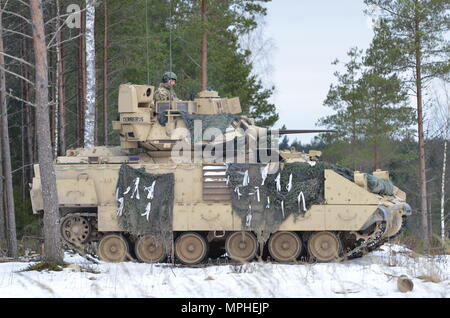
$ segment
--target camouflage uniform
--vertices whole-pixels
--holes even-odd
[[[165,83],[160,83],[159,87],[155,93],[155,100],[158,101],[164,101],[172,99],[173,100],[178,100],[178,99],[175,92],[174,92],[173,88],[168,87]]]

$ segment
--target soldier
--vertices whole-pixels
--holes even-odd
[[[155,94],[155,100],[157,101],[172,100],[176,100],[178,99],[173,89],[173,87],[176,83],[177,77],[175,73],[171,72],[167,72],[163,74],[162,82],[159,86]]]

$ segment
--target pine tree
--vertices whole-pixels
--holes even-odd
[[[49,128],[49,106],[48,73],[47,48],[45,37],[45,33],[42,4],[41,0],[30,0],[30,7],[33,26],[33,36],[35,60],[36,92],[36,118],[38,141],[38,155],[44,211],[44,240],[46,259],[54,262],[61,263],[63,259],[60,236],[58,198],[56,184],[56,177],[53,165],[53,159]]]
[[[380,27],[375,30],[375,35],[369,48],[364,56],[363,63],[365,68],[360,79],[358,86],[361,92],[361,96],[364,101],[364,107],[366,110],[364,118],[365,123],[364,128],[365,141],[366,145],[372,148],[373,158],[373,170],[381,168],[381,162],[385,163],[395,157],[396,153],[394,149],[381,149],[391,146],[389,140],[399,140],[405,137],[411,136],[413,132],[411,127],[414,123],[415,114],[413,109],[408,104],[408,98],[407,91],[404,84],[395,72],[390,63],[385,63],[384,59],[386,52],[385,46],[389,43],[388,31],[385,24],[382,21]]]
[[[364,128],[362,119],[364,115],[364,106],[360,88],[357,86],[361,75],[362,63],[362,51],[357,48],[351,48],[347,53],[350,60],[345,65],[345,73],[334,72],[338,83],[331,85],[324,104],[337,112],[332,115],[321,118],[318,123],[319,125],[334,129],[338,131],[336,134],[324,134],[323,137],[327,142],[333,141],[333,146],[328,151],[339,158],[343,165],[349,165],[355,170],[365,159],[358,155],[357,149],[361,141]],[[337,64],[340,62],[336,60],[333,64]]]
[[[297,150],[295,151],[300,151],[302,150],[302,146],[301,142],[297,139],[295,139],[291,144],[289,148],[292,149]]]
[[[429,241],[428,232],[427,212],[428,208],[427,199],[425,156],[425,146],[423,128],[423,91],[426,85],[427,81],[438,76],[449,73],[450,69],[449,55],[450,45],[445,36],[450,29],[450,2],[446,0],[365,0],[365,4],[379,7],[383,13],[383,20],[386,25],[386,32],[389,36],[388,44],[385,48],[385,62],[390,64],[404,76],[405,82],[410,84],[410,88],[416,97],[417,109],[418,142],[422,225],[422,238],[427,246]]]
[[[288,135],[284,135],[281,142],[280,141],[279,148],[281,150],[285,150],[289,149],[289,140],[287,136]],[[283,125],[281,129],[281,130],[285,130],[287,129],[285,125]]]
[[[391,140],[398,140],[412,133],[410,128],[413,123],[414,113],[407,103],[407,95],[402,83],[393,71],[378,61],[378,56],[384,54],[377,45],[383,35],[376,33],[371,46],[365,56],[361,50],[353,49],[349,51],[350,60],[346,65],[346,73],[342,74],[335,73],[339,82],[330,88],[325,104],[335,109],[338,113],[321,119],[321,123],[340,132],[336,135],[328,134],[324,137],[337,142],[331,148],[344,164],[352,163],[353,169],[361,170],[378,169],[394,158],[397,153],[391,149]],[[369,166],[367,162],[373,162]]]

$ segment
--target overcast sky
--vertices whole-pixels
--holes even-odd
[[[274,127],[279,128],[284,124],[290,129],[319,129],[314,125],[320,117],[333,113],[331,109],[322,106],[330,85],[334,80],[333,73],[337,70],[335,65],[330,64],[337,58],[343,62],[347,61],[346,54],[351,47],[357,46],[364,49],[368,47],[373,36],[373,32],[363,11],[365,7],[363,0],[320,0],[316,1],[306,0],[273,0],[267,5],[268,11],[264,32],[265,36],[271,39],[274,46],[270,56],[271,71],[268,75],[268,82],[276,85],[276,91],[272,100],[277,106],[281,118]],[[314,134],[295,135],[303,144],[310,141]]]

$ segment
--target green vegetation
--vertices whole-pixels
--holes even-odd
[[[44,260],[35,264],[33,264],[29,266],[25,269],[22,271],[61,271],[68,265],[67,263],[63,263],[61,264],[49,261]]]

